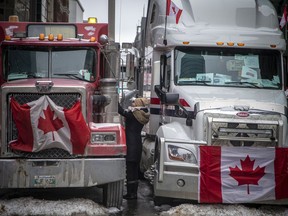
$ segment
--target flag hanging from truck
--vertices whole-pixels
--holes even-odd
[[[167,0],[166,5],[166,16],[175,16],[176,22],[177,25],[178,23],[180,18],[183,10],[178,8],[175,3],[171,0]]]
[[[90,134],[89,129],[81,112],[81,106],[80,101],[77,101],[72,108],[68,109],[56,105],[48,96],[44,95],[37,100],[21,105],[12,97],[10,103],[14,122],[18,131],[18,138],[10,143],[10,148],[16,150],[30,152],[38,152],[45,149],[54,148],[60,148],[65,150],[72,154],[83,154],[87,143],[88,143]]]
[[[288,189],[287,185],[288,179],[288,148],[265,148],[243,147],[230,147],[210,146],[199,146],[199,165],[200,169],[199,182],[199,203],[245,203],[270,200],[275,200],[288,198]]]
[[[286,25],[287,21],[287,5],[285,5],[283,11],[282,18],[281,16],[280,24],[279,24],[281,29],[284,29],[282,28]]]

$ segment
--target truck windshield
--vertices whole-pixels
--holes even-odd
[[[215,48],[207,48],[177,47],[175,50],[175,69],[174,78],[176,85],[194,85],[217,86],[242,87],[249,88],[257,88],[280,89],[282,84],[281,67],[281,56],[279,51],[269,50],[222,48],[223,49]]]
[[[88,48],[70,48],[42,47],[11,47],[6,48],[4,52],[4,58],[5,66],[4,70],[6,79],[11,80],[33,78],[56,78],[75,79],[94,82],[96,75],[95,67],[96,63],[95,50]]]

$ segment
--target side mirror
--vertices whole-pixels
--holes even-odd
[[[154,88],[155,92],[160,99],[161,103],[168,105],[177,105],[178,103],[179,98],[179,94],[173,93],[167,93],[162,90],[160,86],[161,85],[155,85],[156,86]]]

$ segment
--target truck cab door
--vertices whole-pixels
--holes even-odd
[[[179,94],[176,94],[169,92],[170,88],[171,68],[171,57],[170,52],[169,54],[165,54],[161,55],[160,60],[160,85],[156,85],[154,89],[156,93],[160,100],[160,106],[161,114],[160,125],[165,124],[170,122],[171,120],[171,108],[169,111],[169,106],[178,104],[179,96]]]

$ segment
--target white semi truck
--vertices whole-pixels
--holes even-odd
[[[151,97],[149,130],[143,144],[142,170],[146,170],[146,177],[150,178],[154,186],[155,201],[159,203],[167,198],[179,198],[199,201],[199,160],[198,156],[199,146],[217,146],[233,148],[236,153],[239,147],[247,147],[264,149],[287,147],[287,100],[285,96],[285,76],[283,64],[283,54],[286,48],[285,40],[280,29],[276,11],[269,0],[216,0],[207,2],[202,0],[149,0],[145,29],[146,35],[146,46],[153,46],[152,59],[152,72]],[[276,203],[280,201],[267,201],[267,203]]]

